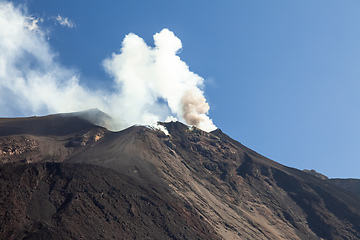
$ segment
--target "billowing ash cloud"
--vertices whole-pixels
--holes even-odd
[[[154,35],[154,47],[147,46],[143,39],[131,33],[126,36],[123,41],[121,51],[104,60],[103,65],[114,81],[114,88],[111,92],[97,89],[90,89],[83,84],[78,72],[64,67],[55,60],[55,56],[46,40],[45,35],[38,26],[34,28],[29,28],[29,18],[19,9],[7,2],[0,2],[0,106],[2,110],[2,115],[27,115],[34,114],[39,115],[51,113],[79,111],[94,108],[98,108],[115,118],[115,123],[112,127],[113,130],[119,130],[134,124],[155,125],[157,121],[163,121],[176,118],[188,124],[196,126],[206,131],[210,131],[216,128],[208,116],[209,106],[201,89],[204,79],[190,71],[186,63],[181,60],[177,54],[182,47],[181,41],[168,28]]]

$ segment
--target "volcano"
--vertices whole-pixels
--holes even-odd
[[[359,181],[354,180],[350,187],[339,180],[320,178],[310,173],[287,167],[269,159],[244,146],[218,129],[210,133],[177,122],[161,123],[168,131],[168,135],[159,130],[143,126],[134,126],[119,132],[112,132],[102,126],[104,114],[97,110],[91,110],[91,114],[59,114],[42,117],[0,119],[0,239],[7,239],[360,239],[360,195],[353,189]],[[93,115],[97,116],[96,121],[90,120]]]

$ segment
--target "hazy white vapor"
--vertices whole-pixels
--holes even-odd
[[[56,18],[56,20],[61,24],[59,25],[65,26],[71,28],[75,27],[75,23],[71,20],[65,17],[63,17],[60,15],[59,14]]]
[[[34,30],[29,28],[29,18],[23,15],[20,9],[15,8],[12,3],[6,2],[0,2],[0,93],[2,114],[10,115],[15,114],[43,114],[57,112],[64,112],[81,110],[87,110],[91,105],[100,107],[104,104],[103,97],[99,94],[94,94],[79,85],[78,73],[63,67],[54,60],[55,55],[51,50],[49,45],[40,29]]]
[[[154,35],[155,47],[149,47],[143,39],[131,33],[124,38],[120,53],[115,53],[109,58],[104,60],[103,66],[114,80],[115,86],[112,92],[97,90],[91,90],[82,84],[79,73],[64,67],[55,60],[53,53],[41,29],[37,25],[36,19],[29,18],[20,10],[8,2],[0,2],[0,106],[3,115],[28,115],[33,114],[40,115],[49,113],[79,111],[94,108],[98,108],[112,116],[116,121],[116,126],[113,126],[113,130],[119,130],[134,124],[156,125],[157,121],[161,121],[178,119],[207,131],[216,129],[208,115],[209,106],[200,87],[203,83],[203,78],[190,71],[188,66],[179,57],[177,53],[182,47],[181,41],[170,31],[166,29]],[[70,21],[66,18],[62,18],[59,14],[58,21],[63,21],[66,26]]]
[[[26,19],[24,25],[24,26],[28,28],[28,30],[33,31],[35,31],[39,29],[38,22],[42,22],[43,20],[44,19],[40,19],[33,17],[29,16],[31,17],[26,17]]]
[[[125,37],[120,54],[113,54],[112,57],[104,61],[104,65],[107,70],[114,78],[121,92],[119,100],[119,107],[127,112],[136,111],[132,116],[136,116],[146,122],[148,118],[164,119],[170,115],[162,110],[158,99],[165,101],[170,113],[189,124],[197,126],[207,131],[213,130],[216,128],[207,115],[209,106],[202,92],[199,87],[203,84],[203,78],[196,74],[190,71],[188,66],[176,54],[183,47],[181,42],[169,29],[165,29],[154,35],[155,48],[147,46],[143,39],[134,34],[130,34]],[[160,107],[158,113],[146,111],[152,109]],[[163,116],[165,112],[168,116]]]

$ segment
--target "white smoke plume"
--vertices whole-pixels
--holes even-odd
[[[111,92],[97,89],[90,89],[83,84],[78,72],[64,67],[55,60],[56,55],[51,49],[41,28],[37,26],[36,31],[29,30],[29,19],[21,9],[14,7],[12,3],[0,1],[0,101],[1,115],[40,115],[52,113],[80,111],[92,108],[97,108],[112,116],[117,121],[112,130],[119,130],[135,124],[150,125],[156,125],[157,121],[163,121],[176,118],[188,124],[196,126],[206,131],[217,129],[208,116],[209,106],[201,89],[204,79],[190,71],[188,66],[180,58],[177,54],[182,47],[181,41],[168,28],[154,35],[154,47],[147,46],[143,39],[131,33],[126,36],[123,41],[121,51],[104,60],[103,65],[114,81],[114,88]]]

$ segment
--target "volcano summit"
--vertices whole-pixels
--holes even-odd
[[[20,118],[0,118],[0,239],[7,239],[360,239],[360,196],[335,184],[331,180],[319,178],[309,173],[285,166],[266,158],[229,137],[219,129],[208,133],[194,127],[189,127],[179,122],[159,123],[168,130],[168,135],[159,130],[143,126],[134,126],[119,132],[113,132],[94,124],[81,114],[59,114],[42,117]],[[104,116],[99,112],[95,116]]]

